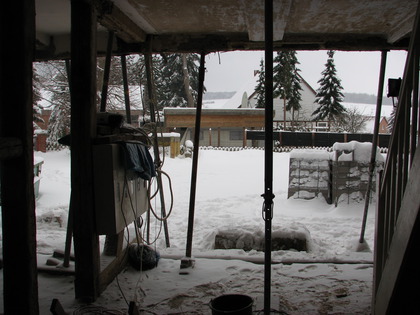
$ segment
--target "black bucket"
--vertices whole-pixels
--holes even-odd
[[[235,294],[225,294],[227,295],[222,295],[216,298],[210,302],[210,307],[212,311],[212,315],[221,315],[226,314],[233,315],[237,314],[238,315],[251,315],[252,313],[253,299],[247,295]]]

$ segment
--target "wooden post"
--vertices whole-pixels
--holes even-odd
[[[130,101],[129,94],[129,89],[127,72],[126,57],[125,55],[121,55],[121,62],[123,81],[124,91],[124,95],[126,114],[126,119],[127,123],[131,125],[132,122],[131,117]]]
[[[101,97],[100,112],[105,112],[106,110],[107,101],[108,89],[110,70],[111,62],[111,57],[113,43],[114,33],[115,32],[111,31],[108,34],[107,50],[106,54],[104,70],[102,88]]]
[[[221,128],[219,127],[217,128],[218,136],[218,142],[217,146],[220,147],[221,141]]]
[[[39,314],[36,247],[35,202],[33,180],[33,134],[32,115],[33,111],[32,96],[32,65],[35,42],[35,0],[17,0],[3,3],[0,12],[0,33],[3,41],[12,47],[12,50],[3,48],[0,53],[0,83],[1,87],[0,104],[0,138],[15,138],[21,145],[21,154],[6,160],[1,160],[1,179],[3,240],[3,297],[5,314]],[[14,18],[9,18],[12,11]],[[15,60],[19,62],[10,62]]]
[[[95,231],[94,204],[92,143],[96,133],[96,28],[97,28],[95,7],[93,3],[81,0],[72,0],[71,5],[71,78],[72,82],[71,109],[71,202],[74,224],[75,274],[75,290],[76,298],[85,301],[94,301],[99,294],[99,239]]]
[[[209,146],[212,146],[212,130],[213,129],[209,128]]]
[[[200,57],[199,80],[199,84],[197,101],[196,116],[194,138],[193,160],[192,167],[191,177],[190,194],[189,206],[188,223],[187,231],[186,252],[186,258],[181,261],[181,268],[187,268],[193,266],[192,253],[192,244],[194,223],[196,190],[197,178],[198,159],[199,151],[199,144],[201,121],[202,104],[202,100],[204,89],[205,67],[205,53],[203,52]]]

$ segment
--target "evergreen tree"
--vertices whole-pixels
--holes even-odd
[[[183,56],[183,54],[170,54],[163,57],[161,70],[162,80],[160,83],[160,93],[159,102],[161,107],[181,107],[194,106],[198,93],[198,77],[199,65],[198,67],[199,57],[197,54],[187,54]]]
[[[296,55],[296,51],[293,50],[289,51],[283,51],[277,52],[277,55],[274,59],[275,66],[273,68],[273,97],[280,97],[284,102],[284,124],[286,121],[286,111],[292,111],[292,122],[294,119],[295,111],[298,111],[301,107],[300,103],[301,99],[301,92],[300,78],[298,73],[300,70],[296,67],[299,63]]]
[[[291,66],[289,60],[289,55],[287,51],[281,51],[276,53],[277,54],[273,61],[274,61],[273,74],[273,94],[274,98],[278,97],[282,99],[286,102],[286,100],[290,97],[291,87]]]
[[[260,69],[258,73],[258,78],[257,85],[255,88],[255,93],[257,93],[257,99],[256,108],[265,108],[265,72],[264,61],[265,60],[261,59],[260,64]]]
[[[340,81],[337,76],[333,56],[334,58],[334,51],[330,50],[327,54],[328,54],[328,59],[325,65],[325,69],[322,73],[322,78],[318,82],[320,85],[316,95],[316,101],[319,105],[317,109],[313,112],[312,116],[314,116],[313,120],[315,121],[327,119],[329,129],[332,121],[342,115],[346,112],[345,108],[341,104],[344,96],[342,92],[341,92],[343,88]]]
[[[301,108],[301,92],[302,90],[300,82],[300,78],[298,72],[301,70],[296,67],[299,63],[296,55],[296,51],[289,51],[289,60],[291,71],[291,88],[290,95],[287,102],[286,109],[292,112],[292,123],[294,126],[295,115],[295,111],[299,111]]]

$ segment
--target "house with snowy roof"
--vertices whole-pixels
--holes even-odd
[[[317,103],[315,102],[316,92],[302,76],[298,74],[300,81],[302,90],[301,91],[301,103],[300,101],[301,109],[294,113],[294,120],[295,124],[308,128],[312,128],[316,127],[316,123],[312,122],[312,114],[317,107]],[[287,111],[285,108],[285,103],[283,99],[279,98],[275,98],[273,101],[273,106],[276,113],[273,121],[275,125],[284,127],[281,129],[286,129],[291,126],[293,119],[293,114],[291,110]],[[251,107],[255,107],[257,102],[257,93],[253,89],[249,94],[248,100]],[[253,79],[254,85],[254,89],[257,84],[258,75],[255,75]]]
[[[256,109],[256,97],[255,89],[258,77],[256,71],[250,80],[245,82],[243,86],[229,99],[213,100],[208,100],[203,102],[203,114],[202,118],[205,122],[202,126],[200,137],[200,145],[205,146],[224,146],[237,147],[254,146],[257,144],[252,140],[248,140],[246,135],[247,130],[260,129],[263,127],[264,116],[263,109]],[[164,108],[165,126],[182,134],[184,141],[192,138],[191,129],[194,125],[195,113],[195,109],[177,108]],[[301,76],[302,89],[301,93],[302,99],[301,103],[302,109],[295,113],[295,121],[312,126],[317,124],[311,121],[311,115],[316,107],[315,98],[316,92]],[[292,115],[291,111],[284,112],[283,100],[279,99],[274,99],[274,126],[282,124],[286,118],[286,125],[290,126],[292,119]]]
[[[317,107],[317,103],[315,102],[316,92],[312,87],[302,76],[298,74],[301,82],[301,109],[293,114],[291,110],[285,110],[285,103],[283,99],[279,98],[275,98],[273,101],[273,107],[275,112],[273,121],[274,127],[281,127],[281,129],[288,129],[292,124],[294,115],[294,125],[302,127],[306,129],[314,130],[321,129],[325,126],[326,128],[326,122],[313,122],[312,114]],[[258,75],[258,71],[254,71],[254,76],[241,87],[232,97],[223,104],[223,108],[255,108],[257,101],[257,94],[254,89],[257,85]]]

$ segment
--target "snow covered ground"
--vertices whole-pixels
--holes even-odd
[[[159,237],[153,246],[162,254],[158,267],[152,270],[140,272],[130,267],[126,268],[96,301],[93,306],[115,310],[112,314],[122,314],[128,310],[127,301],[135,301],[144,314],[211,314],[209,302],[222,294],[233,293],[247,294],[254,299],[254,308],[256,312],[263,309],[264,277],[264,266],[247,260],[263,261],[264,253],[253,250],[246,252],[238,249],[222,250],[213,250],[215,237],[218,231],[240,231],[254,235],[263,234],[264,224],[262,217],[262,194],[264,190],[264,151],[258,150],[227,151],[209,150],[200,150],[193,249],[195,268],[187,275],[180,275],[180,258],[185,255],[192,159],[187,158],[165,159],[163,168],[171,177],[174,195],[174,208],[168,222],[171,247],[166,249],[164,236],[159,222],[151,221],[151,238]],[[289,153],[274,153],[274,208],[273,231],[305,231],[309,238],[309,252],[285,251],[276,251],[272,253],[274,264],[272,268],[272,308],[285,314],[370,314],[373,261],[372,252],[357,252],[355,248],[360,232],[364,202],[348,204],[342,201],[337,207],[327,204],[322,197],[310,200],[287,199],[289,160]],[[68,150],[36,154],[44,160],[40,190],[40,197],[37,202],[37,240],[39,257],[49,257],[54,249],[64,249],[70,188],[69,176],[70,166]],[[57,297],[68,313],[87,314],[86,307],[74,300],[73,276],[53,275],[40,272],[39,279],[40,314],[48,314],[52,299]],[[375,203],[370,206],[365,237],[369,247],[373,249]],[[168,189],[165,196],[169,198]]]

